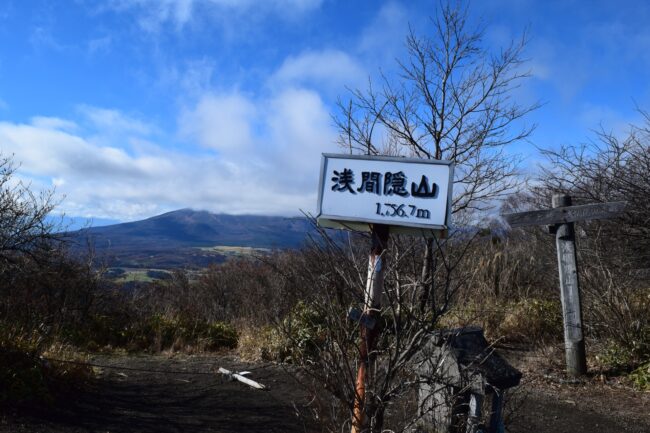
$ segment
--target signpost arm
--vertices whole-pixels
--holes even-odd
[[[556,243],[558,259],[559,275],[563,316],[567,373],[572,376],[584,375],[587,371],[584,339],[582,328],[582,315],[577,267],[574,223],[570,222],[558,225],[556,233]],[[553,208],[571,206],[571,196],[555,194],[552,199]]]
[[[364,298],[364,315],[374,319],[378,316],[381,305],[381,301],[386,263],[384,251],[387,245],[389,236],[389,225],[374,224],[371,231],[372,243],[369,260],[367,283]],[[355,387],[355,396],[351,433],[358,433],[363,430],[365,422],[364,410],[365,402],[365,391],[367,372],[369,365],[369,356],[373,349],[375,341],[379,331],[379,326],[375,325],[372,329],[367,328],[364,321],[360,321],[361,339],[359,347],[359,364]]]

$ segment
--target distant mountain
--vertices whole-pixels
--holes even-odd
[[[108,262],[109,266],[160,268],[169,268],[183,266],[204,266],[211,262],[224,260],[223,254],[216,251],[211,251],[209,247],[244,247],[256,249],[283,249],[299,247],[313,229],[307,218],[297,217],[290,218],[285,217],[215,214],[210,212],[184,209],[170,212],[139,221],[91,228],[68,233],[67,238],[73,241],[74,249],[84,249],[88,244],[92,245],[98,257]]]
[[[188,209],[181,209],[156,216],[140,221],[90,228],[77,233],[92,237],[97,248],[112,246],[116,248],[128,247],[136,243],[150,246],[154,245],[167,248],[174,247],[204,247],[217,245],[232,246],[243,246],[257,248],[296,248],[303,242],[306,234],[312,228],[306,218],[295,217],[295,218],[264,216],[216,214],[206,211],[199,211]]]

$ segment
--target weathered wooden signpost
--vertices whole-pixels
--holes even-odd
[[[605,219],[611,218],[621,215],[627,203],[621,202],[601,203],[576,206],[572,206],[571,196],[557,194],[552,197],[552,209],[508,214],[502,215],[512,228],[516,227],[534,225],[549,225],[551,233],[556,234],[556,239],[561,297],[563,313],[566,363],[567,373],[572,376],[584,375],[587,371],[585,347],[582,326],[582,316],[576,252],[574,223],[582,220]]]
[[[369,360],[379,329],[373,325],[381,309],[381,300],[386,262],[385,252],[390,232],[423,236],[444,236],[449,225],[453,182],[453,164],[448,161],[415,159],[395,157],[324,154],[322,158],[319,192],[317,221],[322,227],[346,229],[371,232],[372,244],[369,258],[368,275],[364,298],[364,309],[359,318],[361,336],[352,423],[352,433],[359,433],[364,427],[365,389]]]

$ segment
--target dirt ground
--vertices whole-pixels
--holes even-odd
[[[296,416],[309,400],[292,378],[279,366],[271,364],[246,365],[233,356],[148,356],[110,357],[103,356],[92,359],[97,364],[134,369],[126,370],[105,368],[97,370],[99,380],[50,408],[26,408],[0,416],[0,433],[69,433],[94,432],[98,433],[247,432],[301,432],[318,431],[317,427],[306,425]],[[517,407],[508,431],[515,433],[531,432],[650,433],[650,393],[635,392],[614,384],[593,380],[577,384],[563,383],[558,379],[528,374],[511,405]],[[251,378],[269,387],[267,391],[256,390],[215,373],[218,366],[234,371],[251,370]]]
[[[584,385],[538,384],[523,385],[524,399],[520,408],[516,412],[507,430],[516,433],[531,432],[620,433],[626,432],[635,433],[650,433],[650,394],[634,392],[607,385],[596,385],[591,383]]]
[[[306,430],[296,416],[292,401],[300,404],[301,396],[292,380],[280,367],[262,365],[252,366],[243,364],[232,356],[212,357],[200,357],[130,356],[126,357],[96,357],[91,361],[97,364],[158,371],[153,373],[118,369],[98,369],[99,380],[84,389],[74,392],[75,396],[50,408],[26,408],[4,417],[0,426],[0,432],[53,433],[94,432],[103,433],[242,432],[302,432]],[[270,387],[269,391],[256,390],[214,372],[219,366],[234,371],[253,370],[250,377]],[[171,375],[160,371],[175,371]]]
[[[642,433],[650,433],[650,392],[641,392],[633,390],[624,384],[622,378],[608,377],[604,374],[592,373],[587,377],[579,380],[568,380],[562,371],[564,366],[558,365],[551,369],[549,359],[541,359],[540,354],[523,351],[518,354],[506,351],[500,351],[508,360],[523,373],[522,383],[516,391],[510,409],[515,412],[507,430],[520,433],[531,431],[536,432],[615,433],[619,432]],[[561,359],[561,355],[554,354],[552,359]]]

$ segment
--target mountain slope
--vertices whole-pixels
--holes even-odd
[[[167,268],[177,266],[181,266],[185,263],[200,266],[217,258],[214,253],[199,252],[199,247],[228,246],[275,249],[298,248],[313,229],[306,218],[295,218],[264,216],[215,214],[205,211],[183,209],[152,217],[144,220],[87,229],[66,234],[79,249],[90,241],[99,257],[109,261],[111,266],[158,267]],[[164,257],[164,263],[156,263],[160,257]]]

